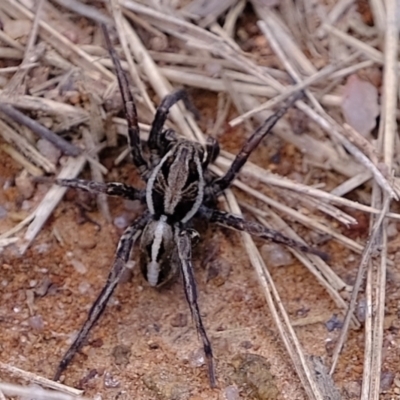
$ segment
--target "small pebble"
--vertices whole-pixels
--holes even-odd
[[[19,176],[15,179],[15,182],[16,186],[21,194],[25,199],[29,199],[33,194],[34,190],[34,186],[26,170],[23,170]]]
[[[356,316],[360,323],[361,321],[361,323],[365,322],[367,309],[367,305],[366,300],[365,298],[361,298],[357,304],[356,312]]]
[[[335,313],[325,324],[326,327],[329,332],[331,332],[336,329],[341,329],[343,325],[343,321],[339,320],[337,315]]]
[[[51,162],[56,165],[58,161],[61,156],[61,151],[55,147],[52,143],[45,139],[39,139],[36,144],[38,149],[40,153],[44,156]]]
[[[200,350],[200,348],[196,350],[191,352],[189,356],[189,362],[192,367],[200,367],[204,365],[205,363],[205,359],[204,352],[202,348]]]
[[[22,203],[21,208],[24,211],[29,211],[32,207],[32,202],[28,200],[24,200]]]
[[[97,242],[96,238],[86,234],[86,235],[81,234],[80,236],[79,234],[79,239],[77,242],[77,246],[78,246],[82,249],[87,250],[95,248],[97,244]]]
[[[41,297],[45,296],[48,291],[48,290],[52,283],[48,277],[46,276],[36,287],[34,290],[34,292],[37,296]]]
[[[293,261],[292,254],[282,246],[274,243],[269,243],[265,244],[261,247],[261,254],[266,264],[271,267],[278,267],[290,265]]]
[[[359,382],[355,381],[351,381],[349,382],[345,382],[343,388],[349,399],[359,399],[361,395],[361,386]]]
[[[226,400],[238,400],[240,399],[238,387],[231,385],[224,389],[224,396]]]
[[[86,294],[90,288],[91,286],[89,282],[85,281],[81,282],[80,282],[78,286],[78,291],[82,294]]]
[[[280,394],[275,382],[275,378],[270,371],[270,365],[264,357],[254,354],[248,353],[243,354],[238,354],[233,357],[231,363],[235,371],[234,376],[235,382],[240,388],[244,398],[248,398],[260,400],[276,400],[279,398]]]
[[[185,313],[177,313],[171,318],[170,323],[172,327],[184,327],[187,325],[188,321],[187,314]]]
[[[131,355],[131,348],[125,345],[118,345],[113,348],[112,353],[113,358],[114,356],[114,361],[116,365],[120,365],[125,366],[129,363],[129,359]]]
[[[327,355],[331,357],[333,354],[334,350],[336,346],[337,341],[332,339],[333,338],[327,338],[325,342],[325,350],[326,348]]]
[[[388,223],[387,229],[386,231],[389,238],[392,238],[397,236],[398,235],[397,224],[395,223],[390,223],[389,225]]]
[[[219,258],[209,263],[207,270],[207,282],[212,281],[217,286],[223,285],[228,278],[230,274],[232,267],[228,261],[223,258]]]
[[[384,371],[381,373],[380,386],[380,390],[381,392],[388,391],[391,387],[394,381],[395,374],[393,372],[389,371]]]
[[[42,317],[39,315],[35,315],[37,316],[30,317],[28,321],[30,326],[30,327],[36,331],[42,331],[44,328],[44,323]]]
[[[113,377],[110,372],[106,372],[104,375],[104,386],[107,388],[117,388],[120,386],[120,382]]]
[[[127,216],[128,215],[121,215],[119,216],[114,218],[113,224],[118,228],[121,229],[125,229],[129,224],[129,220]]]
[[[50,248],[50,244],[48,243],[42,243],[34,246],[33,248],[37,253],[42,254],[46,253],[48,252]]]
[[[168,370],[164,370],[160,369],[148,374],[144,369],[144,374],[142,378],[143,382],[148,389],[155,393],[151,398],[162,400],[186,400],[191,399],[190,394],[191,388],[179,372],[178,370],[169,368]]]
[[[80,261],[76,259],[71,259],[69,261],[78,273],[82,274],[86,274],[87,270],[87,267]]]

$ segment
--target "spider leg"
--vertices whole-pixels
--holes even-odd
[[[193,268],[191,260],[191,233],[196,231],[188,229],[180,230],[179,226],[176,226],[175,233],[175,239],[177,246],[179,259],[184,282],[184,287],[186,298],[190,308],[192,316],[195,322],[197,331],[201,338],[207,363],[210,385],[212,388],[216,387],[216,381],[214,361],[211,345],[202,321],[197,300],[197,293],[196,284],[193,272]]]
[[[61,186],[80,189],[94,194],[98,194],[102,193],[106,194],[110,196],[115,196],[120,197],[131,200],[140,200],[141,202],[145,202],[145,192],[137,189],[129,185],[117,182],[111,182],[107,183],[83,180],[81,179],[56,179],[55,182],[56,184]]]
[[[164,134],[163,127],[168,116],[170,108],[182,99],[187,109],[188,109],[197,116],[198,112],[197,111],[188,99],[186,91],[182,89],[173,92],[164,97],[162,101],[158,107],[152,124],[147,144],[151,152],[159,153],[159,157],[163,148],[162,144]]]
[[[125,114],[128,126],[128,143],[132,156],[134,164],[138,169],[145,181],[148,171],[148,163],[143,157],[140,139],[140,132],[138,122],[137,112],[133,96],[129,89],[129,86],[127,78],[123,70],[119,59],[112,45],[106,25],[101,24],[107,48],[114,65],[123,102]]]
[[[199,210],[198,215],[210,221],[225,227],[240,231],[246,232],[254,236],[291,247],[302,251],[302,252],[314,254],[320,257],[324,260],[328,260],[328,255],[324,252],[290,238],[275,230],[270,229],[256,222],[246,220],[233,214],[202,206]]]
[[[218,141],[214,138],[210,136],[207,139],[206,147],[207,153],[206,159],[204,161],[202,165],[203,169],[206,170],[206,169],[210,163],[214,162],[218,156],[220,151],[220,149]]]
[[[236,156],[229,169],[224,176],[215,180],[212,185],[212,190],[215,196],[218,196],[223,190],[227,189],[248,159],[251,154],[261,141],[271,130],[278,121],[296,101],[300,99],[305,94],[301,91],[293,96],[275,113],[268,118],[249,138],[245,143],[240,152]]]
[[[63,357],[58,367],[54,377],[55,382],[59,379],[61,375],[83,343],[89,332],[103,312],[125,269],[126,263],[128,261],[132,247],[148,220],[150,216],[147,212],[146,214],[133,222],[124,232],[118,244],[114,261],[112,268],[108,276],[106,284],[92,306],[85,322],[74,341]]]

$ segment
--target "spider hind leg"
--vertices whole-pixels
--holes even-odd
[[[111,270],[108,276],[106,284],[101,291],[91,308],[85,322],[74,341],[64,355],[58,367],[54,377],[55,381],[59,380],[60,376],[67,367],[76,353],[78,352],[92,328],[103,312],[121,277],[125,269],[126,263],[128,261],[133,244],[137,239],[150,217],[148,212],[131,224],[124,232],[119,241],[113,265]]]
[[[209,220],[209,221],[225,227],[239,231],[243,231],[260,238],[269,240],[276,243],[283,244],[287,246],[301,251],[307,253],[314,254],[326,261],[330,258],[325,252],[290,238],[286,236],[278,231],[270,229],[256,222],[246,220],[236,215],[202,206],[199,211],[199,215]]]
[[[119,182],[110,182],[106,183],[100,182],[90,181],[79,179],[56,179],[55,183],[60,186],[79,189],[86,191],[93,194],[107,194],[105,195],[120,197],[131,200],[139,200],[143,203],[145,200],[145,191],[139,190],[129,185],[124,184]]]
[[[203,343],[203,347],[208,369],[208,374],[211,388],[216,387],[216,377],[214,361],[211,343],[208,337],[201,317],[197,299],[197,291],[196,284],[193,272],[193,268],[191,258],[191,246],[192,238],[196,232],[189,229],[181,230],[177,225],[175,232],[175,239],[177,247],[184,284],[185,295],[191,311],[191,313],[195,323],[197,331]]]

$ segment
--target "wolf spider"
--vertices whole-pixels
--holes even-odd
[[[129,89],[128,82],[112,44],[106,27],[102,26],[107,47],[115,68],[122,97],[128,126],[128,143],[134,164],[147,185],[144,191],[119,182],[102,183],[77,179],[57,179],[56,184],[63,186],[80,189],[96,194],[100,193],[132,200],[139,200],[147,205],[147,211],[130,225],[123,233],[118,244],[113,264],[106,283],[90,310],[83,326],[59,365],[54,379],[57,381],[83,343],[89,332],[104,310],[124,270],[134,243],[140,236],[140,269],[151,287],[160,287],[181,272],[183,277],[185,293],[197,331],[202,341],[208,369],[208,374],[211,387],[216,387],[216,376],[211,344],[202,321],[197,300],[197,292],[191,259],[192,241],[198,235],[191,227],[191,223],[194,218],[201,218],[213,223],[240,231],[245,231],[255,236],[299,249],[323,257],[324,253],[287,237],[276,231],[266,228],[258,223],[246,221],[240,217],[214,208],[218,196],[228,188],[245,163],[252,152],[275,124],[303,93],[298,93],[285,104],[281,109],[270,117],[250,136],[224,176],[217,178],[206,169],[218,156],[219,146],[216,140],[209,138],[205,147],[198,143],[181,138],[173,131],[163,127],[171,107],[180,100],[187,101],[184,90],[176,91],[165,97],[157,110],[146,145],[147,155],[144,154],[139,136],[139,129],[136,109],[133,97]]]

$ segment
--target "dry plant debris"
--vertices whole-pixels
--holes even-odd
[[[153,2],[126,0],[94,1],[36,0],[1,0],[0,5],[0,257],[1,264],[0,307],[0,399],[30,394],[36,398],[80,398],[84,393],[72,388],[80,385],[88,399],[166,398],[199,399],[247,398],[249,394],[231,374],[228,355],[256,354],[266,359],[278,399],[336,399],[339,391],[342,398],[393,399],[400,395],[398,364],[400,352],[398,203],[399,185],[398,95],[400,10],[397,0],[287,1],[189,1]],[[147,131],[157,103],[174,88],[185,87],[199,111],[199,121],[179,105],[172,110],[169,125],[188,138],[205,143],[205,133],[218,137],[224,150],[212,169],[217,175],[226,170],[238,149],[252,130],[297,89],[305,89],[306,97],[283,119],[256,152],[237,179],[235,193],[228,191],[220,206],[239,214],[242,210],[265,225],[318,246],[332,256],[329,262],[290,250],[297,261],[284,266],[268,268],[268,256],[263,259],[251,238],[222,231],[212,233],[213,250],[207,249],[207,237],[195,252],[201,305],[218,359],[219,390],[209,390],[191,324],[170,322],[187,320],[188,313],[179,282],[158,293],[145,286],[133,267],[133,280],[123,284],[64,379],[67,385],[53,386],[43,377],[51,377],[63,353],[105,280],[120,230],[142,211],[139,205],[98,197],[96,208],[90,196],[52,185],[51,179],[83,176],[99,181],[139,182],[137,173],[126,158],[126,124],[119,114],[121,106],[115,78],[97,23],[115,24],[123,67],[129,73],[143,133]],[[209,264],[221,257],[230,272],[216,279],[208,279],[209,267],[199,263],[207,252]],[[116,365],[112,352],[117,345],[130,349],[128,363]],[[324,325],[335,313],[343,323],[342,328],[329,333]],[[321,376],[333,386],[329,395],[321,385]],[[310,355],[320,357],[317,366],[309,361]],[[62,391],[63,395],[48,394],[48,389]],[[355,121],[361,115],[367,115],[369,120]],[[249,259],[256,272],[246,267]]]

